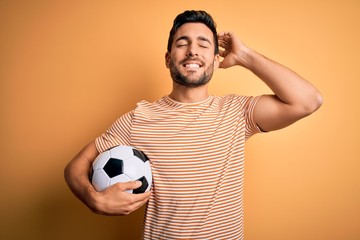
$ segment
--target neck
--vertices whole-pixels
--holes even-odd
[[[207,85],[191,88],[193,87],[186,87],[178,84],[174,82],[173,85],[173,89],[169,96],[170,97],[174,100],[178,102],[187,103],[194,103],[199,102],[205,100],[209,97],[208,89]]]

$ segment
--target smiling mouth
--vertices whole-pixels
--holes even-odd
[[[185,63],[187,64],[183,64],[183,68],[184,67],[187,69],[198,69],[203,65],[201,65],[197,63]]]

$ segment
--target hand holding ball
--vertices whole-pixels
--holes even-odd
[[[92,172],[90,178],[93,185],[97,191],[102,191],[111,185],[119,182],[138,181],[142,182],[142,185],[136,189],[127,191],[127,192],[136,194],[145,192],[150,190],[152,182],[152,178],[150,162],[147,156],[141,151],[130,146],[119,145],[99,154],[92,164]]]

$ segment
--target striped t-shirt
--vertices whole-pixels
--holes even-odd
[[[150,159],[152,167],[153,181],[152,194],[147,205],[144,221],[144,239],[228,239],[243,239],[243,202],[244,154],[244,145],[247,138],[260,131],[253,120],[253,109],[259,97],[249,97],[234,95],[227,95],[222,97],[212,96],[202,102],[194,103],[183,103],[177,102],[166,96],[152,103],[145,101],[139,102],[134,110],[118,118],[107,131],[95,140],[97,149],[102,152],[116,145],[131,145],[143,151]]]

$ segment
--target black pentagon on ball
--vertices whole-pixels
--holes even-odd
[[[142,177],[136,181],[141,181],[142,183],[142,185],[138,188],[133,190],[134,195],[135,194],[144,193],[148,187],[149,185],[149,184],[146,178],[145,177]]]
[[[143,152],[134,148],[133,149],[133,154],[143,161],[144,162],[148,161],[149,159]]]
[[[103,169],[110,178],[117,176],[121,174],[123,174],[123,160],[120,159],[110,158],[105,165]]]

